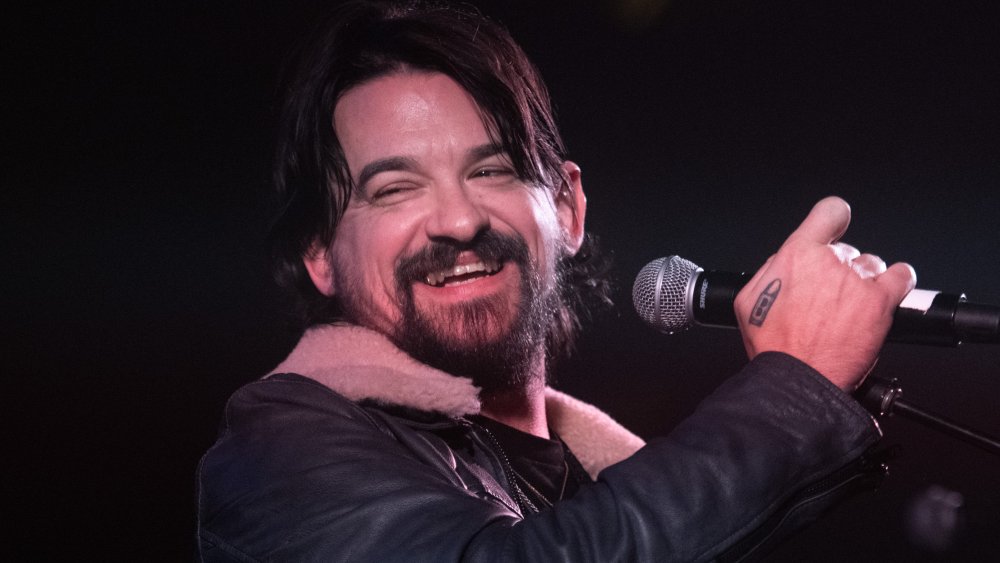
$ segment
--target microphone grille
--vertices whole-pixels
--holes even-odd
[[[702,271],[696,264],[678,256],[671,256],[663,258],[659,258],[647,264],[638,274],[633,287],[633,304],[640,317],[653,328],[666,333],[672,333],[688,329],[693,323],[693,316],[690,311],[688,293],[691,282],[698,273]]]

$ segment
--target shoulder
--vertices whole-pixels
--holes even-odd
[[[231,395],[225,407],[217,441],[205,456],[206,460],[213,458],[223,460],[233,455],[243,458],[258,452],[261,456],[273,457],[275,452],[290,452],[306,447],[308,443],[324,435],[337,435],[352,431],[378,431],[379,425],[366,409],[326,386],[307,377],[292,373],[281,373],[272,375],[243,385]]]
[[[437,504],[470,516],[451,523],[453,527],[476,529],[503,516],[514,519],[517,515],[499,500],[487,502],[484,486],[472,486],[483,475],[470,471],[445,440],[437,437],[463,428],[453,420],[424,413],[424,419],[383,405],[355,402],[313,380],[296,374],[276,374],[240,387],[230,398],[218,440],[203,457],[197,473],[198,530],[202,555],[206,560],[237,552],[246,561],[255,557],[288,560],[318,559],[345,560],[353,549],[360,553],[388,553],[383,539],[410,528],[414,534],[425,533],[426,507]],[[435,560],[455,560],[459,541],[434,546],[449,553]],[[363,529],[372,534],[345,544],[342,538]]]
[[[290,412],[299,412],[304,415],[311,412],[317,415],[324,414],[344,414],[360,410],[354,402],[319,382],[305,376],[293,373],[280,373],[268,376],[243,385],[231,395],[225,407],[223,425],[225,427],[258,421],[278,413],[283,417]]]
[[[207,490],[227,496],[237,487],[251,490],[269,480],[330,462],[339,453],[337,448],[321,448],[319,444],[333,445],[359,435],[379,437],[380,424],[363,408],[323,385],[303,376],[294,374],[277,374],[244,385],[234,392],[227,402],[216,441],[205,453],[198,468],[199,484]]]

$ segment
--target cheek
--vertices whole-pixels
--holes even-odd
[[[520,231],[528,240],[530,245],[534,245],[537,259],[543,264],[552,264],[562,256],[564,245],[564,234],[560,226],[556,213],[555,207],[543,196],[532,198],[531,204],[520,215],[524,223]]]
[[[378,286],[391,284],[395,264],[406,251],[408,241],[412,239],[406,222],[394,217],[368,217],[363,221],[341,221],[332,250],[335,267],[339,266],[339,277],[353,280],[355,284],[362,283],[369,292]]]

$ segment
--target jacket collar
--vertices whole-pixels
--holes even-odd
[[[339,324],[318,326],[307,330],[289,356],[268,375],[279,373],[295,373],[311,378],[353,401],[369,399],[425,411],[438,412],[454,418],[480,413],[479,389],[469,379],[454,376],[417,361],[399,349],[382,334],[358,326]],[[597,408],[550,388],[546,388],[546,414],[550,425],[567,444],[591,476],[595,477],[600,470],[629,456],[643,446],[644,442]]]

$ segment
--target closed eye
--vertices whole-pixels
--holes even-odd
[[[373,192],[370,197],[371,204],[382,206],[395,204],[410,198],[418,191],[418,185],[405,184],[392,184],[378,189]]]
[[[492,177],[513,175],[513,171],[505,168],[484,168],[475,171],[472,175],[472,177],[488,178]]]

